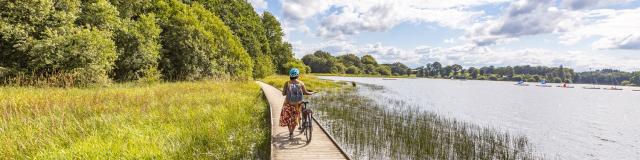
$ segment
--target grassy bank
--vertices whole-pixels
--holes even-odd
[[[268,110],[259,86],[252,82],[218,82],[206,81],[199,82],[163,83],[140,86],[121,84],[106,88],[66,89],[54,88],[0,87],[0,96],[0,157],[15,159],[187,159],[193,158],[202,159],[267,159],[269,155],[269,133]]]
[[[323,91],[327,91],[332,90],[341,86],[341,84],[330,80],[319,79],[319,78],[313,75],[304,75],[300,76],[300,81],[303,81],[308,90],[318,91],[322,92]],[[285,75],[273,75],[268,77],[267,77],[260,80],[261,81],[271,85],[279,89],[282,89],[285,82],[289,80],[289,76]]]
[[[360,94],[349,86],[348,89],[340,89],[310,98],[312,109],[316,109],[315,115],[336,139],[341,146],[355,159],[537,159],[526,137],[513,135],[487,127],[479,126],[474,124],[440,116],[436,112],[422,111],[406,102],[387,98],[382,95],[377,95],[375,99]],[[382,91],[383,87],[360,84],[357,89],[366,89],[362,92],[370,93]]]

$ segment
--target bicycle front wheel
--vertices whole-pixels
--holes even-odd
[[[308,144],[310,142],[312,138],[313,122],[312,114],[309,114],[305,117],[307,118],[306,121],[307,124],[306,125],[305,133],[307,141]]]

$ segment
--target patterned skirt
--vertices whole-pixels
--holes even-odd
[[[279,124],[281,127],[296,126],[298,122],[296,119],[300,116],[300,112],[301,104],[296,105],[292,105],[287,103],[285,103],[281,111],[280,117]]]

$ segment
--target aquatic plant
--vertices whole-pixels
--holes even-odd
[[[361,94],[357,90],[336,88],[332,91],[310,98],[312,108],[316,110],[316,116],[321,124],[327,128],[330,133],[346,151],[352,157],[356,159],[537,159],[526,137],[522,136],[514,136],[489,127],[484,127],[473,124],[439,116],[435,113],[422,110],[404,101],[378,96],[374,99]],[[366,89],[367,93],[385,90],[379,86],[363,84],[358,84],[358,89]]]

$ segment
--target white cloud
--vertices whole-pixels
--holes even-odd
[[[596,49],[640,49],[640,34],[631,34],[631,35],[619,37],[608,37],[602,38],[594,43],[593,47]]]
[[[322,15],[316,19],[320,23],[317,28],[315,34],[320,37],[327,39],[340,40],[346,40],[348,36],[357,34],[365,31],[374,32],[384,31],[405,22],[418,23],[431,23],[447,27],[460,29],[469,26],[473,23],[475,18],[482,16],[484,13],[480,11],[470,11],[468,8],[475,6],[493,3],[500,3],[506,0],[473,0],[451,1],[428,0],[414,1],[370,0],[352,1],[330,0],[323,1],[321,0],[282,0],[283,10],[287,23],[298,24],[290,27],[305,26],[305,20],[310,19],[317,15]]]
[[[635,9],[618,10],[606,9],[600,9],[573,13],[582,19],[582,24],[574,29],[564,34],[559,37],[561,43],[568,45],[574,44],[586,38],[595,37],[600,38],[591,45],[595,49],[640,49],[640,45],[637,44],[638,39],[638,35],[640,35],[640,8]]]
[[[468,32],[468,36],[471,41],[477,45],[481,46],[492,45],[503,39],[511,39],[523,36],[559,32],[563,32],[572,27],[574,23],[564,10],[561,10],[554,6],[555,2],[552,0],[536,0],[532,1],[524,0],[520,0],[511,3],[505,14],[501,17],[497,19],[493,19],[482,23],[476,23]]]
[[[573,45],[582,40],[587,38],[594,37],[601,38],[591,45],[596,49],[640,49],[636,41],[636,35],[640,34],[640,8],[619,10],[609,9],[589,9],[595,7],[604,6],[612,4],[628,2],[628,0],[568,0],[560,1],[559,6],[554,0],[539,0],[533,1],[521,0],[511,3],[505,14],[501,17],[474,24],[467,32],[467,39],[476,45],[481,46],[491,45],[511,39],[516,39],[524,36],[544,34],[554,34],[559,35],[559,43],[567,45]],[[566,7],[564,9],[557,7]]]
[[[267,9],[268,5],[268,3],[264,0],[249,0],[250,4],[255,8],[253,9],[260,13]]]

